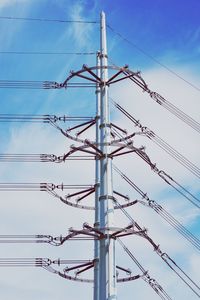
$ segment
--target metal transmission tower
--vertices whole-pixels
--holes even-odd
[[[100,195],[99,199],[100,221],[100,228],[102,231],[104,237],[100,241],[99,264],[99,299],[101,300],[105,299],[112,300],[116,300],[116,277],[115,254],[115,240],[110,237],[111,230],[114,226],[114,205],[113,198],[112,163],[111,157],[109,156],[110,150],[111,135],[110,130],[110,113],[108,99],[108,87],[107,83],[108,79],[107,59],[108,59],[107,53],[106,30],[106,24],[105,15],[102,11],[101,16],[101,40],[100,63],[101,67],[100,102],[100,123],[99,127],[100,133],[100,147],[102,153],[102,157],[100,160]]]
[[[153,209],[198,249],[200,249],[200,241],[162,207],[149,197],[111,162],[116,157],[130,153],[134,153],[149,165],[154,172],[168,184],[197,207],[200,200],[195,197],[164,171],[158,169],[145,152],[143,146],[139,148],[133,146],[133,137],[137,134],[145,136],[152,140],[169,153],[178,158],[180,162],[199,177],[200,170],[183,157],[148,128],[143,126],[121,106],[112,100],[116,108],[120,110],[140,131],[129,134],[123,129],[111,122],[110,117],[109,98],[108,94],[110,86],[120,81],[129,79],[146,92],[160,105],[168,105],[172,109],[168,102],[158,94],[149,89],[139,72],[133,72],[126,67],[109,66],[108,61],[106,35],[106,24],[105,14],[103,11],[100,18],[100,50],[97,54],[96,66],[90,67],[83,65],[82,69],[76,72],[72,71],[68,77],[61,83],[53,82],[37,82],[37,88],[51,89],[58,89],[74,87],[91,87],[96,88],[96,117],[58,117],[54,115],[0,115],[0,122],[41,122],[50,124],[61,132],[65,137],[76,142],[65,155],[59,156],[52,154],[0,154],[0,161],[27,162],[44,162],[61,163],[67,160],[95,160],[95,185],[77,185],[45,183],[0,183],[0,191],[44,191],[54,196],[69,206],[94,212],[94,227],[85,222],[82,229],[76,230],[70,227],[68,235],[55,237],[48,235],[0,235],[0,243],[47,243],[54,246],[62,246],[66,241],[75,240],[94,240],[94,257],[90,260],[74,260],[62,259],[52,260],[48,258],[0,258],[0,267],[11,266],[34,266],[43,268],[66,279],[80,282],[93,283],[94,287],[93,300],[117,300],[116,282],[126,282],[141,278],[151,286],[161,299],[172,300],[156,280],[152,278],[123,243],[120,238],[129,235],[137,235],[144,238],[152,245],[155,252],[187,285],[199,297],[197,284],[183,271],[167,253],[162,252],[160,248],[147,233],[146,229],[140,226],[128,213],[124,208],[140,203]],[[113,169],[138,193],[142,196],[142,200],[136,200],[130,201],[129,197],[114,189],[112,177]],[[133,275],[130,270],[116,264],[115,249],[116,240],[120,244],[126,253],[130,257],[140,270],[140,275]],[[125,227],[115,227],[114,213],[117,209],[121,210],[131,222]],[[81,135],[95,126],[95,140],[90,140]],[[14,82],[14,87],[36,88],[34,83]],[[90,195],[94,195],[94,205],[90,206],[80,202]],[[65,130],[60,127],[59,122],[68,122],[75,122],[73,127]],[[94,277],[80,276],[93,268]],[[185,118],[196,128],[197,124],[178,111],[178,115]],[[64,196],[59,194],[67,190],[74,190],[69,194]],[[9,88],[11,83],[6,82]],[[78,133],[73,133],[78,129]],[[64,269],[60,270],[64,264]]]

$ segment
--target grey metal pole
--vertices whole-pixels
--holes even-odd
[[[106,31],[106,24],[105,13],[101,12],[101,49],[100,53],[101,75],[100,98],[101,96],[100,111],[100,137],[101,151],[103,152],[103,156],[100,161],[100,195],[99,199],[100,217],[100,226],[101,230],[106,236],[100,240],[100,250],[99,273],[100,280],[99,287],[99,300],[116,300],[116,274],[115,251],[115,243],[114,239],[110,239],[109,236],[114,225],[114,209],[113,194],[112,171],[112,161],[108,154],[109,154],[110,150],[109,144],[111,139],[110,128],[110,115],[108,97],[108,87],[106,83],[108,80],[108,68],[107,70],[108,62],[107,54]]]
[[[99,228],[100,223],[99,208],[100,185],[100,162],[98,158],[96,158],[95,165],[95,219],[94,228],[100,229]],[[99,300],[99,240],[95,240],[94,243],[94,260],[95,258],[94,265],[94,286],[93,299],[95,300]],[[97,148],[100,143],[100,136],[99,132],[100,120],[100,88],[98,83],[97,82],[96,93],[96,142]],[[100,67],[100,52],[97,52],[96,63],[97,67]],[[100,79],[100,70],[101,69],[97,68],[97,75]]]

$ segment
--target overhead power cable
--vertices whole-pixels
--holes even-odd
[[[10,88],[23,89],[55,89],[59,88],[59,84],[57,82],[49,81],[28,81],[10,80],[0,80],[0,88],[7,88],[12,89]]]
[[[75,281],[92,283],[93,281],[94,280],[78,278],[78,276],[77,275],[81,273],[94,267],[94,260],[77,260],[61,259],[59,258],[54,260],[47,258],[0,258],[0,268],[5,267],[40,267],[50,272],[58,275],[61,277],[66,279]],[[75,275],[73,276],[66,274],[70,271],[74,271],[75,269]],[[63,270],[58,270],[60,266]],[[64,269],[63,269],[63,265],[65,265]]]
[[[163,253],[162,258],[167,264],[176,274],[194,293],[200,298],[200,294],[198,293],[200,291],[200,287],[183,271],[175,262],[175,261],[170,258],[166,253]],[[188,284],[187,280],[188,280],[194,285],[194,288],[191,286],[192,285]],[[171,266],[173,265],[170,265],[170,261],[178,270],[177,272],[176,269]],[[198,290],[198,292],[194,291],[196,290],[194,289],[195,288],[199,289]],[[178,272],[179,270],[182,274],[181,276]],[[183,276],[187,277],[186,278],[185,280]]]
[[[151,278],[147,271],[145,271],[145,270],[136,258],[132,253],[125,245],[121,240],[122,239],[117,238],[117,240],[124,250],[137,266],[142,272],[143,274],[143,276],[141,276],[142,279],[149,284],[160,297],[162,299],[172,300],[170,297],[164,290],[161,286],[155,279]]]
[[[197,177],[200,178],[200,169],[172,147],[157,135],[151,130],[150,129],[146,127],[141,125],[141,123],[136,119],[126,110],[111,98],[110,98],[115,107],[129,119],[135,126],[140,128],[142,134],[149,138],[151,140],[156,144],[163,150],[168,153],[172,157],[187,169]]]
[[[135,153],[146,162],[155,173],[164,181],[169,185],[174,188],[177,192],[189,201],[196,207],[200,209],[200,199],[198,198],[189,191],[183,186],[180,184],[168,174],[164,171],[157,168],[156,164],[151,162],[150,158],[148,156],[142,149],[138,149]]]
[[[165,108],[174,115],[199,133],[200,133],[200,123],[199,123],[188,115],[182,111],[178,108],[163,97],[157,93],[150,90],[146,90],[146,91],[154,101]]]
[[[144,201],[138,201],[141,203],[145,205],[145,204],[149,206],[151,208],[163,218],[169,224],[175,229],[195,247],[196,247],[196,249],[200,250],[200,240],[196,237],[188,230],[178,221],[168,212],[160,205],[155,201],[147,198],[144,199],[148,202],[146,203],[142,202]]]
[[[41,183],[0,183],[0,192],[46,192],[58,199],[63,203],[71,207],[75,207],[77,208],[90,210],[94,210],[94,207],[85,205],[79,204],[79,202],[96,191],[94,185],[85,185],[87,184],[79,185],[70,185],[60,184],[56,185],[52,183],[47,183],[43,182]],[[65,192],[65,190],[72,190],[72,193],[66,195],[60,195],[61,192]],[[74,203],[69,199],[73,197],[76,197],[75,201],[77,202],[75,203]],[[73,191],[73,190],[79,190],[74,192]],[[57,192],[60,191],[60,193]]]
[[[40,52],[36,51],[38,52],[28,51],[0,51],[0,54],[6,54],[11,55],[9,54],[24,55],[96,55],[96,52]]]
[[[53,154],[0,154],[0,162],[62,162],[62,159]]]
[[[44,123],[54,123],[59,122],[76,121],[74,122],[81,121],[86,121],[93,120],[93,118],[88,116],[76,116],[76,117],[64,115],[62,116],[51,115],[47,114],[43,115],[21,114],[0,114],[0,122],[25,122]]]
[[[53,154],[1,154],[0,152],[0,162],[7,162],[5,163],[12,162],[32,162],[30,163],[37,162],[52,162],[59,163],[72,160],[94,160],[94,156],[90,155],[73,155],[69,156],[64,159],[64,155],[62,156],[57,156]]]
[[[78,83],[69,83],[66,85],[61,84],[63,83],[58,83],[54,81],[28,81],[10,80],[0,80],[0,88],[19,89],[52,89],[71,88],[86,88],[95,87],[96,85],[92,83],[82,82]]]
[[[158,169],[155,163],[152,163],[149,157],[144,150],[144,148],[143,146],[139,148],[134,147],[132,142],[130,143],[122,137],[121,140],[124,141],[125,141],[127,147],[132,150],[125,153],[134,153],[137,155],[145,162],[150,166],[151,170],[155,172],[159,177],[169,185],[174,188],[177,192],[189,201],[195,206],[200,209],[200,199],[198,198],[189,191],[183,186],[180,184],[168,174],[165,171],[161,170]],[[116,134],[121,137],[121,134],[119,133]]]
[[[146,232],[144,232],[143,235],[143,237],[149,241],[152,246],[153,246],[154,250],[168,266],[193,292],[194,293],[199,297],[200,297],[199,290],[200,292],[200,287],[187,275],[185,271],[180,268],[173,259],[172,260],[168,254],[161,251],[159,245],[155,244],[155,242],[148,236]],[[136,227],[136,228],[140,230],[142,229],[134,220],[128,213],[124,208],[121,208],[122,211],[128,218]],[[117,202],[119,206],[120,206],[118,202]]]
[[[44,260],[46,259],[38,258],[0,258],[0,267],[31,267],[33,266],[38,267],[42,267],[44,265],[48,265],[48,261]]]
[[[57,237],[54,237],[50,235],[43,235],[39,234],[41,235],[0,235],[0,244],[20,244],[39,243],[39,244],[44,243],[49,244],[55,246],[60,246],[65,242],[70,240],[71,241],[90,240],[94,240],[94,238],[93,237],[85,236],[71,236],[70,239],[68,239],[64,236],[61,235]]]
[[[96,123],[95,118],[87,116],[80,116],[72,117],[64,115],[65,116],[47,115],[38,115],[6,114],[0,114],[0,123],[9,122],[22,122],[43,123],[47,123],[51,125],[57,129],[61,133],[66,137],[74,141],[78,141],[83,143],[85,142],[84,140],[79,138],[79,135],[86,131],[87,130]],[[58,125],[59,122],[69,122],[67,121],[75,123],[71,126],[67,130]],[[79,130],[76,134],[70,134],[71,131],[76,130],[74,129]]]
[[[197,203],[200,203],[200,199],[195,196],[180,184],[164,171],[162,170],[158,170],[157,166],[156,168],[152,170],[155,171],[159,176],[161,178],[168,184],[173,187],[176,191],[188,200],[195,206],[198,208],[200,208],[200,204]]]
[[[76,185],[62,184],[56,185],[52,183],[0,183],[0,191],[43,191],[52,192],[57,189],[62,191],[68,189],[81,189],[94,187],[91,185]]]
[[[48,258],[0,258],[0,267],[15,266],[23,267],[26,266],[32,266],[39,267],[48,266],[52,264],[57,265],[68,264],[72,264],[92,262],[91,260],[76,260],[62,259],[52,260]]]
[[[91,267],[94,265],[93,260],[78,260],[60,259],[52,260],[48,258],[0,258],[0,267],[40,267],[50,272],[58,275],[66,279],[75,280],[79,281],[79,279],[76,279],[76,277],[72,277],[70,276],[65,273],[69,271],[67,270],[73,270],[78,268],[78,267],[82,268],[87,265],[91,265]],[[73,266],[69,268],[68,266],[65,267],[62,271],[55,269],[55,266],[59,267],[63,265],[71,265],[75,265],[74,264],[78,266]],[[81,278],[80,281],[91,282],[90,280],[83,280]]]
[[[83,23],[90,24],[95,24],[100,22],[98,21],[94,21],[78,20],[70,20],[56,19],[42,18],[38,18],[22,17],[6,16],[0,16],[0,19],[5,20],[12,20],[27,21],[31,21],[48,22],[65,23],[76,23],[85,24]]]
[[[193,88],[198,91],[200,91],[200,87],[197,86],[193,83],[186,79],[182,76],[164,64],[158,60],[158,59],[151,55],[146,51],[131,41],[125,37],[120,33],[115,30],[114,28],[109,25],[106,26],[114,33],[114,34],[118,36],[124,41],[136,49],[144,55],[169,72],[184,82],[189,85]]]
[[[188,230],[177,220],[168,212],[160,205],[154,200],[151,200],[146,193],[145,193],[129,178],[123,173],[114,165],[113,167],[116,172],[137,192],[142,198],[142,202],[141,200],[136,200],[137,202],[147,206],[151,208],[157,213],[170,225],[180,234],[186,239],[194,246],[196,247],[196,249],[200,250],[200,240],[196,237]],[[129,217],[128,213],[124,210],[123,211],[125,215],[129,218]]]
[[[191,117],[178,108],[173,104],[167,100],[159,94],[155,92],[150,90],[144,80],[144,79],[138,83],[132,75],[131,77],[131,73],[129,70],[125,70],[123,73],[135,84],[137,84],[143,91],[148,93],[151,98],[158,104],[162,106],[186,124],[195,130],[199,133],[200,133],[200,123],[199,123]]]

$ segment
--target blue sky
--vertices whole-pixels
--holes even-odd
[[[87,0],[83,1],[75,0],[0,0],[0,17],[38,18],[45,19],[94,21],[98,23],[86,24],[0,19],[0,52],[18,51],[33,52],[59,52],[94,53],[99,50],[99,15],[102,10],[106,12],[109,62],[121,66],[128,64],[131,70],[140,70],[150,89],[158,92],[199,122],[200,54],[200,29],[199,14],[200,4],[198,0],[185,1],[159,0],[152,1],[126,0],[107,1]],[[64,234],[69,227],[81,227],[83,222],[87,221],[93,223],[93,215],[67,207],[49,195],[37,193],[13,193],[1,194],[1,234],[35,234],[44,233],[57,235]],[[199,135],[186,125],[156,104],[136,86],[128,82],[124,82],[110,89],[110,96],[118,102],[133,115],[199,167]],[[1,114],[20,114],[93,115],[95,111],[95,96],[93,90],[40,90],[0,89]],[[0,271],[0,287],[3,300],[21,299],[63,299],[78,300],[82,293],[81,300],[92,299],[92,286],[84,286],[68,282],[46,271],[32,268],[28,270],[16,269]],[[80,70],[83,64],[94,66],[96,62],[95,54],[85,55],[62,55],[6,54],[0,53],[0,80],[46,80],[63,82],[71,70]],[[199,236],[199,212],[193,206],[170,189],[144,163],[133,156],[117,160],[116,165],[140,186],[142,190],[162,205],[197,236]],[[6,124],[0,123],[1,136],[0,153],[53,153],[59,156],[66,152],[72,142],[65,139],[55,128],[40,124]],[[78,182],[90,183],[94,178],[94,168],[92,162],[71,162],[64,164],[19,164],[1,163],[0,174],[0,182]],[[198,281],[199,267],[199,253],[167,225],[152,211],[144,207],[136,207],[128,212],[142,225],[148,227],[150,236],[186,270],[191,277]],[[153,277],[157,279],[173,299],[197,299],[161,261],[144,241],[134,238],[124,240],[136,256]],[[48,245],[1,245],[0,257],[23,257],[78,258],[92,256],[93,246],[83,246],[72,243],[60,248],[53,248]],[[134,142],[137,146],[145,145],[147,152],[160,169],[164,169],[197,196],[199,195],[199,183],[196,178],[145,138],[137,138]],[[128,300],[135,293],[137,299],[158,299],[157,295],[143,282],[134,282],[118,288],[118,299]],[[133,131],[132,125],[112,107],[112,120],[122,127]],[[114,174],[114,183],[120,190],[134,198],[139,197]],[[119,251],[118,257],[124,266],[132,268],[137,274],[138,271],[131,261]],[[196,89],[167,70],[166,67],[197,87]],[[117,214],[117,220],[123,225],[130,221]],[[79,169],[84,170],[84,179]]]

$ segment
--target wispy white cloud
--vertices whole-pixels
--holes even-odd
[[[89,24],[85,23],[85,24],[78,23],[74,23],[71,27],[69,31],[69,35],[71,40],[75,42],[78,46],[83,48],[86,49],[91,49],[90,47],[93,45],[92,40],[92,34],[94,30],[94,24]],[[69,13],[70,18],[74,21],[90,21],[88,16],[85,16],[84,11],[84,1],[79,1],[75,3],[76,4],[70,6]]]
[[[14,16],[18,17],[22,16],[25,17],[28,13],[32,5],[32,1],[20,0],[0,0],[0,6],[1,14],[3,14],[3,16],[14,17]],[[4,52],[5,51],[13,44],[13,39],[20,31],[23,28],[24,24],[23,22],[15,22],[15,23],[14,27],[12,21],[8,19],[9,20],[1,20],[1,29],[0,42],[1,48]]]
[[[7,192],[0,195],[1,215],[0,222],[1,234],[65,234],[71,226],[81,228],[83,222],[93,223],[93,213],[78,210],[66,206],[57,199],[47,193],[13,193]],[[199,159],[197,135],[181,123],[149,98],[132,84],[126,83],[111,91],[111,96],[115,99],[143,124],[147,126],[181,152],[193,162],[199,165]],[[70,299],[79,300],[81,295],[83,300],[92,299],[92,285],[81,285],[63,280],[55,275],[37,268],[33,270],[12,269],[12,278],[10,270],[0,270],[2,299],[23,298],[43,298],[65,300],[66,296]],[[7,180],[11,182],[41,182],[46,181],[58,183],[89,183],[94,182],[94,169],[92,163],[88,168],[88,164],[79,162],[67,162],[63,164],[5,164],[0,170],[0,182]],[[133,154],[122,159],[115,160],[117,165],[146,192],[162,203],[172,214],[186,225],[190,225],[196,220],[197,211],[186,204],[182,204],[182,198],[168,193],[163,196],[162,190],[167,186],[143,162],[138,160]],[[156,242],[160,244],[163,251],[168,251],[171,256],[177,258],[191,274],[194,274],[194,279],[198,278],[198,257],[193,249],[153,211],[139,205],[128,210],[134,219],[149,229],[148,233]],[[34,124],[11,129],[10,141],[7,147],[6,153],[32,153],[39,152],[53,153],[61,155],[69,149],[71,141],[67,142],[65,138],[53,128]],[[149,84],[149,87],[165,96],[172,102],[197,119],[199,115],[199,97],[198,93],[187,87],[166,72],[159,69],[152,69],[145,72],[143,76]],[[152,276],[168,289],[170,296],[172,291],[176,299],[195,299],[184,287],[177,289],[178,280],[156,255],[151,246],[143,239],[134,236],[125,242]],[[93,244],[88,245],[81,243],[75,244],[69,242],[61,248],[53,248],[49,245],[27,245],[23,247],[20,245],[0,247],[0,257],[12,257],[14,252],[17,256],[30,257],[71,258],[75,259],[93,257]],[[198,191],[198,186],[192,176],[170,158],[145,139],[137,139],[134,144],[147,146],[146,151],[159,168],[166,169],[184,184]],[[127,300],[134,293],[138,299],[155,299],[156,295],[142,280],[131,284],[118,286],[119,299]],[[93,29],[87,24],[83,26],[76,24],[71,29],[67,28],[65,33],[59,38],[89,49],[92,43],[88,43],[88,39]],[[80,1],[70,4],[69,14],[73,20],[87,20],[83,11],[84,1]],[[139,271],[130,260],[119,252],[116,262],[123,266],[132,268],[137,275]],[[198,84],[200,78],[193,74],[188,67],[178,69],[175,66],[174,70]],[[132,191],[115,176],[114,181],[115,187],[132,197]],[[130,132],[136,130],[125,119],[118,115],[114,121],[123,128],[128,128]],[[123,226],[130,222],[118,211],[115,218],[117,226]],[[66,63],[58,76],[61,80],[75,59]],[[66,106],[67,112],[71,104],[67,102]],[[87,201],[92,202],[92,197]],[[37,290],[38,294],[33,294]]]
[[[5,192],[2,197],[10,200],[0,202],[5,214],[1,219],[1,227],[11,234],[38,233],[44,232],[61,234],[72,226],[80,229],[85,220],[92,225],[93,221],[92,214],[69,208],[48,194],[15,193],[15,197]],[[197,272],[196,263],[198,258],[194,255],[193,249],[157,215],[152,211],[141,206],[137,206],[128,211],[140,225],[149,228],[148,234],[161,245],[161,249],[174,258],[181,254],[190,264],[189,268],[185,263],[186,269],[197,278]],[[185,154],[190,154],[191,149],[189,145],[194,144],[194,137],[188,134],[184,126],[184,132],[188,137],[188,141],[177,139],[175,129],[172,134],[171,126],[175,128],[176,121],[171,118],[169,127],[164,121],[164,116],[166,112],[161,115],[161,108],[152,102],[147,106],[144,102],[151,99],[142,99],[143,94],[139,95],[130,87],[126,86],[120,93],[118,88],[114,93],[122,105],[131,113],[139,117],[143,115],[143,121],[156,130],[163,136],[171,137],[170,141],[182,149],[182,142]],[[90,170],[85,164],[67,162],[63,165],[23,165],[7,166],[7,179],[18,181],[42,181],[46,180],[60,182],[89,182],[94,179],[93,166]],[[68,147],[71,142],[67,143],[54,128],[37,125],[25,126],[13,129],[11,139],[7,151],[16,153],[41,151],[45,152],[59,153]],[[133,236],[131,239],[124,241],[148,270],[151,276],[158,280],[164,288],[173,291],[177,298],[185,295],[185,289],[176,291],[173,283],[179,281],[156,255],[146,241]],[[152,171],[146,172],[146,166],[126,156],[123,160],[117,160],[116,164],[148,192],[148,188],[155,197],[164,185],[158,183],[157,178],[154,174],[146,179]],[[56,293],[50,289],[51,283],[59,287],[59,299],[64,299],[64,294],[60,292],[65,290],[63,280],[42,270],[28,272],[20,272],[20,276],[27,284],[30,291],[35,287],[33,278],[40,278],[42,283],[38,287],[45,296],[51,290],[51,295],[49,299],[53,298]],[[67,244],[67,249],[61,249],[25,247],[21,250],[20,255],[33,257],[37,254],[54,258],[58,256],[66,258],[76,258],[81,255],[85,258],[88,254],[88,247],[92,256],[92,246],[81,245],[81,252],[77,253],[77,246]],[[166,208],[185,224],[191,224],[196,217],[196,211],[187,207],[187,220],[184,220],[186,216],[186,208],[180,204],[181,200],[173,195],[172,201]],[[173,161],[168,161],[166,156],[163,162],[163,155],[152,148],[151,153],[158,158],[163,168],[168,167],[176,176],[181,175],[185,176],[188,183],[191,179],[190,175],[184,175],[183,171],[175,168]],[[161,90],[161,86],[170,85],[166,75],[162,74],[160,70],[148,70],[147,79],[155,79]],[[155,294],[140,280],[134,287],[134,291],[144,299],[149,294],[149,299],[155,299]],[[182,96],[183,106],[195,114],[194,108],[190,107],[192,101],[196,102],[196,99],[190,99],[190,105],[186,101],[190,94],[185,88]],[[116,216],[116,222],[118,226],[123,226],[130,222],[118,212]],[[118,254],[118,263],[131,267],[135,270],[135,266],[128,260],[123,261],[124,257]],[[79,292],[85,290],[84,299],[91,297],[92,289],[79,285]],[[124,286],[119,288],[119,295],[126,289],[123,299],[129,299],[131,291]],[[77,286],[70,283],[69,292],[72,298],[76,297]],[[130,129],[130,125],[122,118],[117,118],[117,122]],[[6,253],[1,252],[1,256],[12,255],[12,249],[6,246]],[[173,99],[175,100],[178,93],[176,89],[178,83],[173,85]],[[192,155],[195,161],[199,159],[195,149]],[[115,186],[121,188],[122,184],[115,178]],[[8,274],[6,270],[4,281],[5,285]],[[125,192],[129,193],[130,189],[125,187]],[[27,221],[27,227],[23,227],[24,221]],[[166,195],[165,201],[171,201]],[[19,271],[15,270],[13,274],[17,275]],[[84,171],[84,175],[80,172],[80,168]],[[191,300],[195,299],[188,293]],[[21,285],[20,279],[16,285]],[[10,218],[5,217],[8,212]],[[181,260],[181,266],[185,262]],[[26,281],[27,275],[30,280]],[[174,201],[176,205],[172,206]]]
[[[3,8],[9,7],[13,6],[17,4],[20,5],[22,3],[27,3],[27,1],[25,0],[0,0],[0,9]]]

